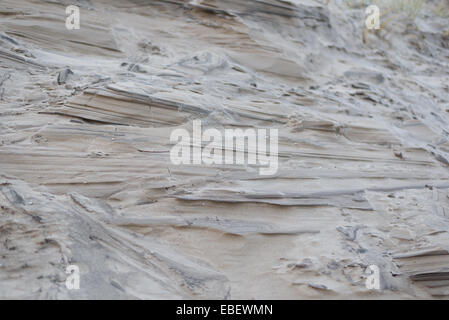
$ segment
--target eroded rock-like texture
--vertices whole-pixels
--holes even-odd
[[[416,18],[404,12],[388,13],[379,32],[365,32],[363,6],[348,5],[357,1],[268,0],[264,1],[225,0],[165,1],[135,0],[92,0],[74,1],[1,0],[0,11],[0,298],[89,298],[93,299],[178,298],[285,298],[447,298],[449,294],[449,9],[446,1],[426,1]],[[274,176],[261,176],[255,166],[227,165],[173,165],[170,161],[170,134],[176,127],[191,130],[193,119],[202,119],[204,127],[279,128],[279,170]],[[65,29],[66,5],[77,4],[81,10],[81,30]],[[66,290],[66,266],[76,264],[81,270],[81,290]],[[367,290],[365,268],[374,263],[381,271],[381,290]]]

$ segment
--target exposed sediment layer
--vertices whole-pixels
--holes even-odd
[[[377,32],[365,32],[363,8],[340,1],[280,0],[261,1],[221,0],[172,1],[118,0],[65,1],[3,0],[0,5],[0,223],[0,298],[146,299],[199,298],[233,299],[368,298],[449,298],[449,9],[446,2],[426,1],[416,17],[399,13]],[[202,120],[204,128],[275,128],[279,130],[279,163],[276,175],[261,176],[256,165],[174,165],[170,160],[170,133],[179,127],[191,131],[194,119]],[[76,3],[81,9],[81,30],[65,29],[65,6]],[[81,274],[81,290],[67,290],[65,267],[78,264]],[[367,266],[379,265],[382,290],[368,290],[365,285]]]

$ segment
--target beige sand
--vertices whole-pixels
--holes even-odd
[[[328,299],[447,298],[449,294],[449,8],[441,1],[427,1],[416,17],[389,14],[390,22],[377,32],[364,32],[363,8],[334,1],[293,0],[289,1],[204,0],[188,1],[106,0],[66,1],[1,0],[0,11],[0,299],[170,299],[177,298],[238,299]],[[191,129],[193,119],[201,119],[207,127],[279,128],[279,172],[273,176],[259,176],[257,167],[236,165],[173,165],[169,159],[170,134],[176,127]],[[65,6],[76,3],[81,9],[81,30],[65,30]],[[365,269],[375,263],[381,270],[381,290],[367,290]],[[65,268],[75,263],[81,270],[80,290],[67,290]]]

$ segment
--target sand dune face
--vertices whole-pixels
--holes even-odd
[[[137,0],[61,1],[2,0],[0,6],[0,273],[0,298],[40,299],[144,299],[203,298],[213,299],[394,298],[448,298],[449,292],[449,9],[445,2],[427,1],[415,17],[399,12],[389,12],[383,17],[389,21],[377,32],[365,32],[364,7],[340,1],[280,0],[252,1],[237,0],[155,1]],[[254,165],[206,164],[173,165],[170,160],[170,133],[179,127],[190,131],[196,118],[207,128],[279,129],[279,164],[276,174],[264,177]],[[80,6],[80,30],[65,29],[65,7],[72,4]],[[369,290],[365,285],[367,266],[379,266],[381,290]],[[80,290],[68,290],[65,284],[69,264],[80,268]]]

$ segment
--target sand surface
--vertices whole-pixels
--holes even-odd
[[[449,2],[427,0],[416,16],[406,12],[385,12],[381,30],[365,32],[364,5],[356,6],[357,1],[269,0],[182,0],[160,1],[138,0],[84,0],[74,1],[0,0],[0,299],[325,299],[449,298]],[[261,176],[256,165],[174,165],[170,160],[170,133],[177,128],[191,129],[196,118],[209,128],[277,128],[279,132],[279,169],[275,175]],[[74,3],[81,9],[81,29],[67,31],[65,7]],[[377,264],[381,274],[381,290],[366,289],[366,267]],[[67,265],[80,266],[80,290],[68,290],[65,285]]]

